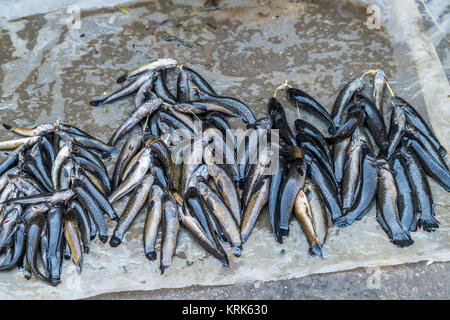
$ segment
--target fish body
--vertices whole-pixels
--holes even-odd
[[[344,86],[340,91],[334,103],[331,114],[335,127],[338,128],[341,126],[344,114],[349,102],[353,96],[356,91],[360,91],[364,86],[365,82],[362,77],[358,77],[353,79]],[[334,135],[334,130],[332,133],[332,126],[330,132],[330,133]]]
[[[256,223],[256,221],[262,209],[268,201],[270,184],[270,180],[268,176],[264,176],[259,182],[257,186],[257,190],[253,193],[247,206],[244,210],[244,212],[241,227],[241,235],[242,243],[245,243],[248,239]]]
[[[412,245],[413,241],[410,236],[409,231],[404,231],[400,223],[397,205],[397,191],[394,179],[388,164],[380,167],[378,189],[376,198],[377,208],[377,219],[381,227],[387,234],[392,243],[399,247],[406,247]]]
[[[173,257],[175,253],[177,242],[178,234],[180,229],[179,218],[179,213],[175,199],[173,197],[167,196],[163,204],[162,234],[161,249],[161,253],[160,266],[161,274],[164,274],[165,270],[171,265]]]
[[[328,112],[319,102],[309,95],[304,91],[296,88],[288,88],[286,92],[287,99],[291,101],[294,105],[308,108],[314,111],[318,114],[322,116],[322,118],[326,120],[330,127],[333,132],[336,130],[335,125]]]
[[[306,175],[306,163],[303,159],[298,159],[292,164],[282,185],[279,205],[280,207],[280,229],[282,237],[287,237],[289,233],[289,222],[291,217],[295,202],[295,200],[300,190],[304,186]]]
[[[428,181],[419,161],[412,150],[409,148],[402,147],[400,150],[405,165],[413,186],[417,201],[417,205],[419,212],[419,217],[417,223],[417,227],[422,227],[425,231],[430,232],[437,230],[439,227],[439,223],[435,216],[432,193]]]

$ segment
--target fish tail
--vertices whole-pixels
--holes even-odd
[[[419,218],[417,225],[420,227],[418,228],[422,227],[424,231],[431,232],[436,231],[439,227],[439,223],[434,217],[430,215],[430,216],[424,218],[423,216],[420,218]]]
[[[353,224],[355,220],[347,215],[345,215],[338,218],[334,221],[334,225],[338,227],[339,228],[345,228]]]
[[[280,233],[282,238],[288,237],[289,235],[289,231],[288,227],[287,229],[284,228],[280,228]]]
[[[127,80],[127,74],[125,74],[123,75],[118,78],[117,77],[116,83],[122,83]]]
[[[122,240],[118,237],[115,235],[113,235],[110,240],[110,246],[112,247],[116,247],[121,244]]]
[[[163,275],[166,268],[168,268],[168,266],[164,266],[162,263],[160,266],[161,275]]]
[[[447,153],[446,149],[442,146],[440,146],[439,149],[440,150],[438,150],[442,157],[445,157]]]
[[[242,252],[242,244],[236,244],[232,246],[232,250],[233,254],[237,257],[241,256]]]
[[[157,257],[157,255],[155,251],[152,251],[145,253],[146,258],[150,261],[155,261]]]
[[[77,273],[80,274],[81,274],[82,270],[82,265],[81,261],[79,261],[75,263],[76,262],[74,262],[76,269]]]
[[[397,246],[400,247],[407,247],[413,244],[414,242],[411,238],[409,234],[403,231],[402,232],[394,233],[389,235],[389,240]]]
[[[221,258],[219,259],[223,267],[228,268],[229,268],[229,261],[227,256],[224,252],[221,256]]]
[[[310,256],[317,256],[323,259],[325,257],[323,257],[321,245],[319,243],[315,243],[310,246],[308,251]]]
[[[90,105],[94,107],[99,107],[103,106],[103,104],[105,100],[106,99],[103,99],[99,100],[94,100],[89,102]]]
[[[7,130],[11,130],[12,128],[12,126],[5,124],[3,124],[3,127]]]
[[[99,235],[99,238],[102,243],[106,243],[108,238],[108,236],[106,235]]]

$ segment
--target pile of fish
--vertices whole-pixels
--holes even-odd
[[[124,144],[115,172],[115,177],[122,176],[110,200],[115,201],[115,194],[123,195],[136,190],[125,210],[124,223],[116,226],[118,234],[111,239],[111,245],[116,246],[122,241],[123,234],[146,202],[149,208],[144,233],[145,254],[151,261],[157,257],[154,248],[158,224],[163,220],[163,236],[161,272],[167,267],[176,247],[177,224],[173,222],[165,226],[163,216],[170,222],[177,217],[206,249],[227,266],[229,261],[221,244],[230,245],[234,255],[241,256],[243,244],[247,241],[263,208],[267,205],[275,238],[281,244],[289,234],[289,225],[292,214],[297,218],[310,246],[309,253],[323,258],[322,249],[330,222],[341,228],[363,218],[375,201],[377,205],[377,219],[392,243],[401,247],[413,244],[410,233],[421,227],[426,231],[434,231],[439,227],[434,215],[431,192],[425,176],[426,172],[448,189],[448,169],[443,158],[445,151],[419,114],[405,101],[391,92],[392,116],[390,128],[387,134],[383,116],[385,84],[392,91],[382,70],[372,70],[352,80],[341,89],[329,114],[319,102],[302,90],[290,87],[286,92],[287,99],[297,107],[312,110],[328,123],[330,136],[324,135],[312,124],[302,119],[295,120],[296,135],[291,131],[282,104],[273,96],[268,103],[268,116],[257,120],[248,106],[237,99],[218,95],[205,79],[193,70],[170,59],[160,59],[131,71],[118,79],[118,83],[136,77],[135,81],[101,100],[92,101],[91,105],[100,106],[136,91],[135,110],[123,123],[110,140],[111,147],[126,133],[138,124],[143,123],[142,132],[131,138]],[[240,118],[246,125],[247,131],[243,140],[232,133],[227,117]],[[168,88],[165,71],[177,68],[176,96]],[[375,75],[372,89],[365,85],[367,75]],[[165,201],[171,201],[170,209],[178,214],[165,212]],[[158,152],[152,150],[152,141],[158,141]],[[153,161],[157,163],[159,179],[153,171]],[[219,162],[214,155],[218,148],[222,157]],[[259,148],[261,141],[266,141],[265,148]],[[139,172],[131,176],[134,166]],[[155,186],[159,192],[148,191]],[[196,125],[194,120],[201,120],[201,125]],[[281,140],[273,138],[274,131]],[[371,99],[363,91],[370,91]],[[197,153],[194,145],[201,145]],[[213,151],[207,148],[213,143]],[[142,188],[142,180],[148,187]]]
[[[176,247],[180,222],[190,231],[203,247],[227,267],[230,262],[221,244],[230,245],[234,255],[241,256],[242,245],[255,222],[247,220],[247,204],[242,211],[238,183],[245,179],[238,167],[236,153],[236,138],[232,132],[228,117],[240,118],[244,123],[252,124],[256,120],[250,108],[238,99],[218,95],[208,82],[195,71],[170,59],[159,59],[129,72],[119,78],[117,84],[133,78],[137,79],[102,99],[89,102],[92,106],[99,107],[136,92],[135,109],[123,122],[112,136],[108,144],[115,146],[120,139],[136,128],[138,132],[130,136],[123,145],[116,163],[112,179],[112,192],[109,196],[109,202],[114,203],[126,195],[132,193],[111,237],[110,245],[116,247],[122,242],[125,234],[142,208],[147,210],[143,238],[145,256],[152,261],[156,259],[155,245],[160,223],[162,232],[160,267],[161,273],[170,266]],[[166,73],[172,69],[177,70],[176,94],[172,94],[167,84]],[[224,157],[217,162],[216,152]]]
[[[418,112],[407,101],[393,94],[383,70],[374,70],[352,80],[341,89],[335,101],[330,115],[320,103],[300,89],[291,88],[286,91],[287,99],[297,107],[311,110],[328,123],[331,136],[326,137],[311,124],[301,119],[295,120],[296,136],[291,132],[281,104],[273,97],[269,102],[269,115],[275,115],[274,127],[280,129],[280,135],[285,144],[279,152],[290,162],[290,168],[281,166],[277,175],[272,176],[271,193],[272,205],[268,204],[275,236],[278,241],[287,234],[289,219],[293,208],[310,245],[310,254],[322,256],[320,248],[325,240],[327,224],[323,206],[315,204],[315,196],[308,197],[312,185],[330,213],[333,224],[344,229],[363,217],[376,202],[376,219],[393,244],[403,248],[414,243],[409,233],[422,229],[429,232],[437,230],[439,224],[435,217],[432,196],[426,174],[438,182],[446,191],[450,191],[450,174],[444,158],[446,151]],[[390,125],[388,133],[383,119],[384,90],[385,84],[391,93],[390,102],[392,106]],[[375,74],[373,88],[365,88],[372,97],[363,94],[366,81],[363,77],[369,74]]]
[[[33,273],[38,279],[54,285],[60,284],[60,277],[63,260],[72,258],[78,272],[81,272],[83,253],[89,253],[90,243],[98,234],[101,241],[106,243],[108,236],[104,214],[108,215],[113,220],[119,219],[106,196],[111,191],[111,184],[103,160],[118,150],[109,146],[85,132],[71,125],[60,123],[46,123],[31,129],[14,127],[4,124],[4,128],[25,138],[0,142],[0,150],[15,150],[0,164],[0,252],[3,257],[0,270],[8,270],[18,267],[23,269],[24,278],[29,279]]]
[[[299,117],[294,123],[295,131],[291,129],[284,108],[275,95],[268,100],[268,116],[256,119],[250,107],[239,99],[218,94],[200,74],[172,59],[158,59],[128,72],[117,79],[117,83],[130,82],[102,99],[91,101],[90,106],[101,107],[134,94],[134,108],[106,143],[73,126],[61,123],[40,125],[31,129],[4,126],[7,130],[25,137],[0,143],[0,150],[15,150],[0,166],[0,253],[3,257],[0,270],[22,267],[26,279],[32,275],[55,286],[59,283],[63,258],[71,258],[80,273],[83,253],[89,253],[90,243],[96,236],[104,243],[109,239],[104,215],[117,222],[109,242],[112,247],[118,246],[140,212],[146,210],[143,238],[144,255],[151,261],[157,260],[157,237],[161,229],[160,268],[162,274],[171,265],[176,249],[180,227],[184,226],[199,244],[225,267],[229,267],[228,248],[237,258],[241,255],[263,209],[267,206],[275,240],[280,243],[287,240],[292,214],[298,221],[309,245],[309,255],[323,257],[322,251],[330,224],[344,228],[363,218],[375,202],[377,220],[391,242],[402,248],[413,244],[410,233],[420,228],[429,232],[438,228],[427,174],[449,192],[450,174],[445,159],[446,151],[420,115],[409,103],[394,94],[382,70],[371,70],[353,79],[340,90],[330,113],[316,100],[303,90],[292,87],[286,90],[286,96],[296,109],[312,111],[330,126],[326,135],[313,124]],[[384,87],[390,90],[392,110],[388,131],[383,116],[388,113],[385,103]],[[111,179],[104,163],[112,154],[118,154]],[[124,211],[118,216],[112,205],[129,195]],[[167,78],[168,72],[176,72],[176,93],[172,93]],[[230,125],[230,118],[238,118],[240,131]],[[373,86],[365,85],[367,75],[374,75]],[[122,148],[115,148],[124,139]]]

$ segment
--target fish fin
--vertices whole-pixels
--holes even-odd
[[[99,235],[99,238],[102,243],[106,243],[108,238],[108,236],[106,235]]]
[[[110,240],[110,246],[112,247],[116,247],[121,244],[122,240],[116,236],[114,235],[113,235]]]
[[[11,130],[12,128],[12,126],[5,124],[3,124],[3,127],[7,130]]]
[[[90,246],[88,245],[84,245],[83,248],[84,253],[89,254],[90,248]]]
[[[125,75],[120,76],[116,81],[117,84],[122,83],[127,80],[127,74],[123,74]]]
[[[157,255],[155,251],[152,251],[145,253],[146,258],[150,261],[155,261],[157,257]]]
[[[447,153],[446,149],[444,147],[440,146],[439,149],[440,150],[438,150],[442,157],[445,157]]]
[[[355,220],[355,219],[347,215],[342,215],[344,216],[339,217],[334,221],[334,225],[338,227],[339,228],[344,228],[349,226],[353,224]]]
[[[167,267],[161,264],[160,267],[161,275],[163,275],[165,270]]]
[[[323,259],[324,259],[321,248],[320,244],[316,243],[310,246],[308,251],[311,256],[317,256]]]
[[[241,256],[242,252],[242,245],[240,244],[238,245],[236,244],[232,246],[232,250],[233,254],[237,257]]]
[[[418,219],[418,223],[417,224],[420,228],[422,225],[423,230],[428,232],[432,232],[437,230],[439,227],[439,222],[432,216],[430,216],[425,219],[422,218],[423,216],[422,217]]]
[[[394,233],[389,235],[389,240],[397,246],[400,247],[406,247],[411,245],[415,242],[411,239],[410,234],[405,232],[401,231],[403,232]]]
[[[89,102],[90,105],[96,107],[101,107],[103,105],[104,99],[100,100],[94,100]]]

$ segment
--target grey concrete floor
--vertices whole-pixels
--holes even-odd
[[[150,291],[138,291],[113,293],[96,296],[89,299],[134,299],[138,300],[155,299],[253,299],[257,300],[270,299],[379,299],[419,299],[446,300],[450,298],[449,275],[450,263],[433,263],[428,265],[424,262],[384,267],[378,269],[368,268],[360,268],[353,270],[335,273],[313,275],[297,279],[263,282],[255,282],[224,286],[194,286],[177,289],[165,289]]]

